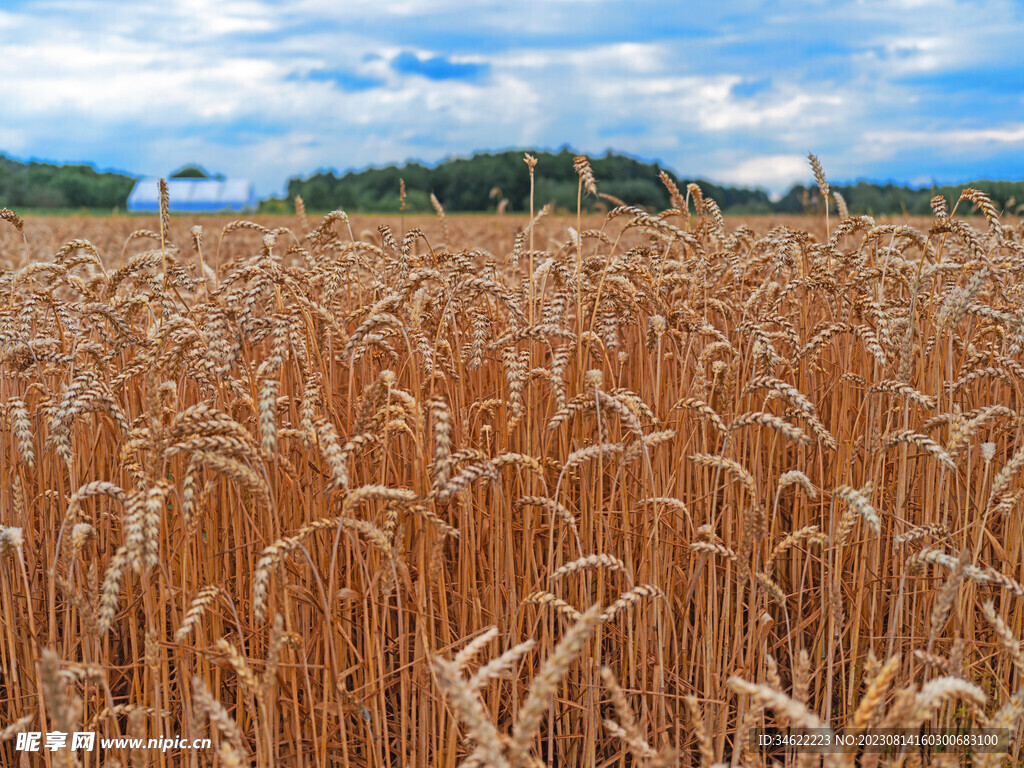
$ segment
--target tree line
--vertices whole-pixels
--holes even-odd
[[[400,184],[405,183],[404,211],[412,213],[432,212],[431,192],[449,212],[528,211],[530,185],[521,150],[492,153],[478,153],[469,158],[447,160],[431,168],[416,162],[338,174],[325,170],[305,178],[293,177],[288,181],[286,197],[263,201],[267,210],[291,211],[295,196],[301,196],[308,211],[326,211],[340,208],[348,211],[394,213],[401,211]],[[632,204],[660,211],[670,206],[669,195],[658,175],[664,169],[681,190],[692,181],[728,215],[820,212],[823,202],[814,181],[794,186],[777,201],[761,190],[719,185],[706,180],[681,177],[671,170],[627,156],[610,152],[590,159],[600,192]],[[931,215],[930,200],[941,193],[951,208],[964,187],[973,186],[987,193],[998,208],[1010,213],[1024,212],[1024,181],[979,181],[962,184],[916,188],[891,183],[881,184],[863,181],[830,186],[842,195],[851,214]],[[565,148],[558,152],[532,152],[539,159],[535,171],[535,207],[551,202],[557,209],[576,211],[578,183],[572,164],[574,153]],[[613,202],[585,195],[581,203],[586,210],[608,209]]]
[[[495,153],[478,153],[469,158],[450,159],[431,167],[416,162],[344,173],[321,171],[305,178],[293,177],[287,182],[287,196],[262,200],[259,210],[270,213],[293,212],[295,196],[301,196],[309,212],[325,212],[339,208],[356,213],[431,213],[433,193],[448,212],[528,212],[531,181],[520,150]],[[658,176],[664,169],[681,190],[693,180],[728,215],[821,212],[822,200],[815,185],[795,185],[781,199],[771,200],[765,191],[714,184],[705,180],[682,178],[667,168],[611,152],[590,159],[600,193],[655,211],[670,207],[669,195]],[[123,209],[136,178],[127,174],[98,171],[87,165],[60,165],[38,162],[23,163],[0,154],[0,206],[16,209]],[[930,198],[941,193],[952,206],[964,186],[974,186],[987,193],[999,209],[1011,213],[1024,213],[1024,181],[978,181],[954,185],[921,188],[863,182],[831,186],[843,196],[851,213],[930,215]],[[573,167],[574,153],[565,147],[558,152],[532,152],[539,159],[535,171],[535,207],[551,202],[557,210],[576,211],[578,183]],[[584,195],[582,203],[586,210],[606,210],[615,203],[607,198]],[[171,176],[201,178],[209,175],[198,166],[186,166]],[[403,181],[406,192],[404,200],[399,192]]]
[[[135,182],[135,177],[117,173],[100,172],[87,165],[76,164],[60,165],[38,162],[23,163],[0,154],[0,206],[15,209],[35,208],[50,209],[85,208],[107,208],[124,207]]]
[[[432,167],[413,162],[402,165],[348,172],[340,176],[331,171],[322,171],[307,178],[291,178],[287,186],[287,197],[278,203],[286,205],[300,195],[307,209],[318,210],[337,208],[352,211],[392,213],[401,210],[400,185],[403,180],[406,190],[404,210],[411,213],[432,212],[430,193],[434,194],[448,212],[480,212],[501,210],[520,213],[529,211],[530,181],[522,150],[495,153],[478,153],[469,158],[450,159]],[[668,193],[659,179],[659,173],[665,169],[676,183],[683,187],[692,180],[679,177],[655,163],[646,163],[628,156],[610,152],[590,159],[600,192],[642,207],[662,210],[670,205]],[[558,152],[531,152],[539,160],[535,170],[535,207],[551,202],[556,209],[576,211],[578,182],[573,166],[574,153],[566,148]],[[740,210],[751,213],[771,213],[774,207],[764,191],[722,186],[705,181],[698,181],[704,194],[715,199],[723,210]],[[589,196],[581,201],[586,210],[612,207],[608,199]]]

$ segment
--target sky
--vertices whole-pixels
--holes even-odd
[[[863,179],[921,185],[1024,176],[1024,2],[1005,0],[798,0],[718,3],[587,0],[520,1],[390,0],[166,0],[158,5],[130,1],[28,0],[0,3],[0,152],[21,159],[84,163],[139,175],[165,175],[188,162],[254,182],[260,195],[281,194],[288,178],[327,169],[342,171],[415,160],[433,164],[448,157],[513,148],[557,149],[563,145],[596,156],[610,149],[664,164],[681,175],[782,193],[794,183],[810,183],[806,154],[815,151],[833,183]]]

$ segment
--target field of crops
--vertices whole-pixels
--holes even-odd
[[[211,751],[114,751],[53,757],[86,766],[574,766],[765,765],[749,729],[761,725],[1016,729],[1024,707],[1021,387],[1024,382],[1024,232],[972,189],[951,209],[936,200],[934,219],[892,223],[848,216],[732,221],[695,187],[671,191],[674,209],[655,214],[611,200],[607,216],[396,217],[298,216],[230,222],[222,218],[25,218],[4,210],[0,236],[0,723],[0,765],[19,765],[11,736],[19,730],[214,738]],[[1005,754],[973,754],[975,765],[1000,765]],[[813,764],[820,756],[777,753],[774,759]],[[594,184],[581,160],[581,195]]]

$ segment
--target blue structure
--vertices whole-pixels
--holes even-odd
[[[248,180],[208,179],[183,178],[167,180],[171,212],[192,212],[243,211],[258,208],[258,203],[253,185]],[[127,201],[128,210],[132,212],[157,212],[159,208],[158,178],[144,178],[137,181]]]

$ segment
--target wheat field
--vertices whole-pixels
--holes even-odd
[[[975,189],[934,205],[935,219],[883,223],[847,214],[816,169],[829,216],[732,222],[695,186],[670,190],[673,209],[654,213],[611,199],[607,215],[457,217],[350,219],[345,213],[229,222],[211,218],[24,219],[4,209],[0,241],[0,764],[19,765],[15,731],[92,730],[101,735],[210,735],[213,750],[39,754],[48,765],[159,766],[760,766],[772,763],[855,765],[852,756],[766,755],[749,738],[753,726],[1011,728],[1017,738],[1024,705],[1021,388],[1024,383],[1024,232]],[[858,758],[858,764],[928,765],[950,758],[910,754]],[[584,157],[577,159],[581,196],[601,193]],[[979,767],[1020,760],[1011,754],[971,754]]]

